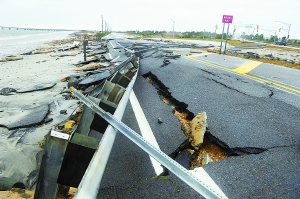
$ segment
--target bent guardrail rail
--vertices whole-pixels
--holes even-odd
[[[99,190],[100,184],[118,130],[119,131],[168,169],[176,175],[187,184],[206,198],[227,198],[226,196],[211,179],[206,179],[207,175],[200,176],[195,174],[195,172],[187,170],[163,152],[153,146],[142,137],[120,121],[122,117],[130,94],[138,74],[139,62],[138,58],[134,54],[134,50],[130,50],[121,46],[117,41],[109,41],[107,44],[110,52],[104,55],[114,63],[114,67],[109,69],[109,75],[90,92],[89,96],[85,96],[74,88],[72,92],[79,100],[83,102],[74,112],[73,119],[57,126],[49,132],[39,175],[35,194],[35,198],[42,199],[53,199],[59,194],[66,197],[70,187],[74,187],[78,188],[74,198],[79,199],[83,198],[90,199],[96,198]],[[104,134],[101,139],[90,135],[91,130]],[[116,54],[116,49],[121,50],[126,56]],[[80,118],[78,122],[74,121],[78,114]]]
[[[63,195],[67,195],[70,187],[78,187],[79,184],[94,154],[98,147],[100,140],[97,136],[90,136],[91,130],[104,134],[109,124],[104,120],[85,107],[79,105],[74,114],[69,117],[68,121],[64,121],[56,126],[48,133],[36,188],[35,197],[39,199],[48,198],[55,198],[58,194]],[[138,71],[138,60],[134,55],[130,54],[124,55],[126,51],[122,50],[124,54],[116,55],[109,55],[122,60],[113,63],[114,67],[108,69],[108,77],[101,80],[97,81],[98,85],[90,93],[89,98],[105,110],[113,114],[116,113],[121,118]],[[79,121],[76,121],[76,117],[80,117]]]
[[[90,164],[85,173],[74,198],[96,198],[100,185],[101,180],[113,145],[118,130],[111,125],[109,125],[104,134],[101,140],[100,146],[93,157]],[[114,117],[121,120],[128,100],[137,75],[137,72],[128,86],[119,105],[114,114]]]
[[[227,198],[223,192],[219,190],[213,188],[204,180],[197,177],[176,162],[163,152],[152,145],[141,136],[135,132],[126,125],[110,114],[102,109],[75,89],[74,88],[73,94],[88,106],[92,110],[107,121],[112,127],[110,132],[104,135],[110,135],[109,133],[113,133],[113,141],[117,130],[118,130],[142,149],[154,158],[164,166],[171,171],[182,180],[191,187],[206,198]],[[101,154],[109,154],[105,150],[106,145],[100,147],[98,151],[94,157],[94,160],[90,166],[88,171],[85,176],[85,177],[79,186],[77,193],[76,191],[75,199],[85,198],[89,199],[96,198],[99,187],[104,169],[102,164],[106,165],[107,159],[106,155],[103,161]],[[99,175],[100,171],[100,177],[96,177],[95,174]],[[111,144],[110,144],[108,149],[111,150]],[[104,139],[109,141],[111,138]]]

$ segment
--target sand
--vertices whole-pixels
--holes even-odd
[[[16,180],[25,184],[26,188],[30,189],[34,189],[30,183],[26,182],[30,173],[38,168],[36,158],[36,154],[43,149],[38,144],[55,124],[65,119],[69,115],[63,115],[58,112],[61,110],[67,109],[69,113],[77,107],[77,100],[64,100],[64,97],[60,93],[63,88],[67,86],[67,82],[60,82],[61,78],[77,72],[73,70],[77,67],[73,64],[83,61],[83,53],[78,49],[65,52],[54,52],[45,54],[25,55],[16,55],[22,57],[22,60],[5,62],[0,62],[0,90],[5,87],[10,87],[17,90],[27,88],[36,85],[52,83],[56,83],[54,87],[45,90],[22,93],[13,92],[8,95],[0,95],[0,123],[10,116],[15,122],[19,119],[16,113],[21,113],[26,109],[47,104],[50,107],[48,117],[54,119],[51,122],[30,127],[13,130],[9,130],[4,127],[0,127],[0,177],[7,177]],[[62,53],[71,53],[76,56],[57,57]],[[14,133],[15,137],[10,137],[12,133]]]
[[[41,31],[41,34],[27,35],[25,35],[17,37],[0,38],[0,58],[6,57],[8,55],[13,55],[20,54],[25,52],[42,47],[46,47],[48,45],[44,44],[49,41],[68,38],[70,34],[74,33],[71,31],[56,31],[58,32],[53,31],[47,32],[49,31]]]

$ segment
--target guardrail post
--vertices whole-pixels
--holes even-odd
[[[88,42],[89,41],[85,40],[83,42],[83,47],[84,57],[84,61],[86,61],[86,47],[88,43]]]
[[[61,167],[62,162],[68,141],[66,140],[55,137],[48,135],[47,141],[45,147],[45,153],[43,156],[41,165],[37,182],[35,195],[34,198],[43,199],[52,199],[56,198],[58,187],[57,178],[58,178]]]

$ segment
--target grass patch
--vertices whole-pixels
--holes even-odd
[[[233,46],[242,46],[246,47],[247,46],[252,46],[250,47],[255,46],[260,46],[262,45],[252,42],[242,42],[238,40],[228,40],[228,44],[232,45]]]
[[[277,46],[273,46],[269,45],[265,47],[272,50],[275,50],[287,52],[296,52],[300,53],[300,48],[296,49],[283,47]]]
[[[300,63],[291,64],[283,61],[275,60],[271,60],[264,58],[248,58],[243,55],[239,54],[233,54],[229,52],[226,52],[226,55],[242,58],[251,60],[255,61],[259,61],[265,63],[273,64],[283,66],[290,68],[296,69],[300,70]],[[198,50],[207,50],[205,51],[210,52],[220,54],[220,51],[218,49],[214,49],[202,48]],[[222,53],[223,55],[223,50]]]

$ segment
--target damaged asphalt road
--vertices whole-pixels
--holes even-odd
[[[165,58],[154,58],[150,56],[140,60],[140,71],[133,89],[142,108],[161,150],[167,154],[171,154],[186,138],[181,129],[181,124],[172,112],[173,108],[165,104],[157,94],[157,88],[151,85],[142,75],[151,71],[169,90],[174,98],[188,105],[188,110],[195,114],[205,111],[210,132],[214,136],[225,143],[231,148],[240,148],[249,147],[266,149],[263,153],[237,156],[233,156],[217,161],[208,163],[203,167],[227,196],[229,198],[299,198],[299,160],[300,144],[299,133],[300,125],[299,121],[300,113],[299,95],[287,92],[267,84],[236,74],[211,67],[207,65],[182,58],[173,59],[167,66],[161,67]],[[103,177],[99,198],[106,198],[117,197],[126,198],[135,194],[136,198],[199,198],[198,194],[182,182],[170,172],[170,179],[174,180],[176,185],[168,181],[151,179],[155,174],[148,155],[121,135],[118,135],[107,166],[109,168]],[[129,102],[123,117],[123,122],[137,132],[140,131],[130,103]],[[182,157],[189,157],[189,154],[182,153]]]

